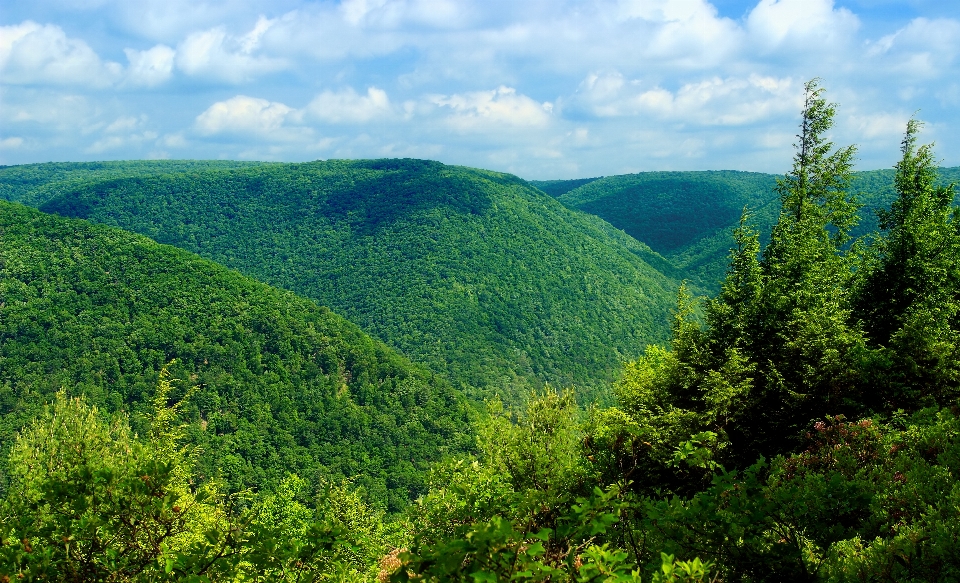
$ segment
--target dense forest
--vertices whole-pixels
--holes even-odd
[[[229,491],[273,486],[293,472],[307,479],[357,477],[376,503],[395,511],[425,491],[424,473],[430,463],[449,453],[471,448],[466,407],[447,383],[364,334],[356,326],[310,301],[254,281],[194,255],[117,229],[52,216],[12,203],[0,202],[0,432],[1,455],[7,456],[15,433],[41,412],[43,404],[62,388],[107,412],[126,413],[135,432],[144,434],[159,373],[166,366],[175,380],[173,399],[189,394],[183,413],[191,443],[203,449],[198,461],[199,474],[221,478]]]
[[[644,261],[666,263],[646,247],[596,218],[571,211],[514,176],[414,160],[319,162],[94,180],[41,204],[41,210],[118,226],[194,252],[270,284],[291,290],[329,307],[419,363],[425,364],[477,399],[499,394],[512,403],[545,381],[557,386],[576,386],[584,403],[603,396],[619,369],[621,359],[638,357],[646,344],[667,338],[663,326],[679,284]]]
[[[753,174],[707,173],[700,189],[671,175],[625,178],[667,217],[673,208],[698,208],[677,198],[711,190],[710,204],[735,210],[725,270],[712,298],[699,298],[685,284],[678,291],[663,341],[624,362],[611,390],[614,402],[583,407],[581,394],[547,385],[528,393],[522,404],[494,397],[473,415],[454,389],[312,302],[246,278],[192,255],[116,229],[3,203],[0,354],[19,368],[3,380],[8,442],[0,527],[0,575],[12,580],[726,582],[960,581],[960,207],[956,187],[940,169],[932,146],[920,144],[922,122],[907,125],[897,166],[890,172],[854,174],[855,146],[838,147],[827,140],[836,112],[817,80],[807,83],[795,158],[767,192],[726,204],[733,179],[746,183],[767,179]],[[40,206],[61,214],[89,216],[103,223],[137,218],[140,230],[206,243],[221,235],[210,226],[196,227],[185,201],[197,201],[197,219],[213,211],[191,180],[291,185],[291,166],[203,170],[145,177],[114,177],[47,198]],[[246,460],[276,435],[280,458],[354,411],[364,413],[341,441],[338,459],[379,459],[386,499],[364,466],[336,467],[322,455],[284,475],[281,466],[253,466],[240,480],[218,467],[218,448],[241,447],[209,438],[214,403],[244,402],[247,382],[261,404],[247,426],[251,450],[219,450]],[[444,206],[451,214],[482,215],[494,207],[514,208],[490,190],[444,199],[442,186],[395,206],[376,196],[352,197],[335,206],[329,196],[311,199],[350,235],[390,239],[399,217]],[[448,169],[456,183],[465,171],[523,191],[529,187],[514,178],[413,161],[332,162],[293,168],[341,173],[356,194],[361,170],[396,169],[402,185],[412,166]],[[729,228],[721,223],[696,222],[689,231],[648,229],[663,252]],[[283,211],[302,215],[307,206],[294,188],[289,209],[259,206],[268,229]],[[604,185],[605,177],[578,184],[547,184],[559,199]],[[872,222],[861,220],[878,195],[858,196],[859,183],[884,196]],[[631,220],[648,221],[623,201],[594,209],[621,209]],[[522,199],[557,214],[544,193]],[[562,239],[540,244],[538,253],[568,248]],[[298,434],[299,406],[315,412]],[[415,452],[405,428],[417,426]],[[290,257],[260,256],[282,266]]]
[[[744,208],[750,209],[752,223],[760,231],[763,244],[778,218],[780,204],[775,191],[778,176],[758,173],[727,171],[681,172],[649,172],[581,180],[533,182],[568,207],[597,215],[650,247],[669,261],[676,270],[674,274],[716,294],[726,268],[729,243]],[[850,231],[851,238],[859,238],[878,229],[877,212],[889,206],[896,196],[894,189],[894,169],[853,172],[850,188],[857,196],[859,221]],[[945,185],[960,180],[960,168],[940,168],[938,184]]]

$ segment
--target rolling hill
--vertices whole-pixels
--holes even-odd
[[[181,398],[190,387],[197,387],[187,402],[186,414],[190,439],[202,448],[200,467],[205,476],[221,474],[232,490],[270,487],[293,471],[308,479],[355,477],[377,502],[396,510],[424,491],[426,468],[443,455],[471,448],[467,408],[448,383],[412,363],[331,311],[293,293],[272,288],[195,255],[118,229],[46,214],[18,204],[0,201],[0,442],[5,455],[14,434],[63,388],[69,395],[85,394],[89,402],[109,411],[129,411],[136,431],[144,432],[144,419],[161,368],[171,362]]]
[[[227,169],[260,166],[269,163],[219,160],[130,160],[132,161],[72,162],[56,162],[7,166],[0,166],[0,199],[36,206],[81,184],[95,180],[101,180],[126,176],[140,176],[160,174],[172,172],[199,171],[206,169]]]
[[[680,274],[702,288],[715,292],[726,268],[733,231],[745,206],[752,213],[751,222],[765,237],[777,219],[780,205],[775,189],[777,175],[734,171],[649,172],[592,179],[581,185],[574,181],[543,181],[534,183],[554,190],[559,201],[569,207],[596,215],[640,241],[670,261]],[[893,183],[893,169],[856,172],[852,188],[861,195],[861,223],[851,233],[856,237],[872,232],[877,229],[876,210],[887,207],[894,198]],[[960,181],[960,168],[941,168],[941,180],[946,183]]]
[[[576,386],[585,402],[605,394],[607,383],[619,372],[621,359],[636,357],[647,343],[666,339],[668,316],[675,302],[676,282],[649,265],[671,268],[658,254],[597,218],[570,210],[514,176],[417,160],[323,161],[124,177],[83,183],[41,205],[41,210],[118,226],[197,253],[258,279],[315,299],[480,398],[498,393],[513,401],[545,382]]]

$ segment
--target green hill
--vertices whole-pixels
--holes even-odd
[[[223,169],[259,166],[267,163],[218,160],[132,160],[134,161],[72,162],[57,162],[7,166],[0,166],[0,199],[36,206],[85,182],[125,176],[140,176],[173,172],[196,171],[207,169]]]
[[[268,283],[298,292],[334,309],[369,332],[481,397],[497,392],[512,400],[545,381],[559,386],[576,385],[584,401],[604,392],[607,384],[619,371],[621,359],[636,357],[647,343],[665,339],[669,312],[675,302],[675,283],[647,263],[670,267],[662,257],[597,218],[570,210],[514,176],[417,160],[315,162],[122,178],[87,183],[42,205],[43,210],[122,227],[199,254]]]
[[[539,181],[535,180],[527,181],[532,185],[546,193],[552,197],[556,198],[572,190],[599,179],[603,177],[596,177],[594,178],[558,180],[545,180]]]
[[[734,171],[650,172],[590,179],[583,185],[565,191],[556,198],[568,207],[597,215],[647,245],[670,261],[681,274],[703,288],[715,290],[725,271],[732,239],[732,232],[745,206],[753,213],[752,221],[759,231],[766,233],[776,221],[780,206],[775,189],[777,175]],[[887,207],[894,198],[893,181],[894,169],[859,172],[855,173],[854,190],[859,192],[862,204],[860,225],[851,233],[858,237],[877,229],[876,210]],[[940,170],[941,180],[947,183],[960,180],[960,167]],[[560,190],[576,181],[542,181],[545,186]]]
[[[172,360],[180,396],[191,386],[198,387],[188,400],[189,435],[203,450],[199,467],[208,476],[221,472],[232,489],[270,486],[293,471],[306,478],[356,476],[374,499],[396,510],[424,490],[424,471],[445,453],[463,451],[468,443],[466,409],[448,384],[413,364],[342,318],[311,301],[252,280],[195,255],[115,228],[49,215],[20,205],[0,201],[0,443],[4,456],[15,434],[61,388],[109,411],[130,411],[135,430],[148,409],[160,369]]]

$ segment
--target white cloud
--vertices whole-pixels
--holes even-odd
[[[178,132],[179,133],[167,134],[159,138],[158,143],[159,145],[170,148],[183,148],[189,145],[184,135]]]
[[[123,135],[107,135],[97,140],[84,150],[87,152],[97,154],[113,150],[118,150],[122,148],[127,150],[134,149],[139,149],[142,144],[156,140],[157,136],[156,132],[150,131],[144,131]]]
[[[215,103],[196,118],[195,127],[201,135],[209,136],[223,134],[247,134],[277,140],[288,140],[303,136],[307,129],[295,126],[300,115],[298,111],[282,103],[242,95],[238,95],[227,100]]]
[[[19,137],[10,137],[8,138],[0,139],[0,149],[7,150],[13,150],[18,149],[22,146],[24,142],[23,138]]]
[[[768,52],[783,49],[799,55],[821,53],[851,41],[860,25],[859,19],[847,8],[835,8],[833,0],[761,0],[749,14],[746,23],[751,39],[763,50]]]
[[[0,27],[0,73],[5,84],[34,84],[79,85],[101,87],[110,85],[118,79],[123,71],[121,65],[113,62],[104,62],[84,41],[67,37],[63,29],[55,25],[41,25],[30,20],[17,25]]]
[[[223,26],[191,34],[179,45],[176,54],[176,66],[188,75],[233,83],[241,83],[249,81],[263,74],[278,71],[286,68],[290,65],[282,59],[255,55],[260,46],[262,38],[275,21],[260,17],[253,29],[247,34],[237,37],[229,35]]]
[[[502,86],[494,90],[463,93],[446,96],[429,96],[428,101],[437,106],[452,111],[446,122],[453,128],[459,130],[482,130],[497,131],[506,127],[545,127],[550,121],[550,115],[553,107],[551,103],[540,103],[525,95],[518,94],[514,88]]]
[[[100,114],[95,102],[81,95],[66,94],[50,91],[30,90],[4,93],[3,107],[0,107],[0,122],[7,127],[19,125],[64,134],[72,134],[77,132],[85,134],[92,132],[103,125],[99,120]]]
[[[895,138],[904,134],[910,115],[903,113],[876,113],[863,115],[850,115],[848,119],[844,120],[844,124],[852,129],[862,139]]]
[[[916,18],[895,33],[885,36],[870,45],[867,54],[899,73],[913,77],[940,77],[944,71],[948,71],[960,52],[960,21],[952,19],[936,19]]]
[[[378,28],[396,28],[405,24],[417,24],[440,28],[454,28],[464,24],[468,14],[467,3],[450,0],[344,0],[340,5],[340,11],[345,21],[354,26],[363,25]]]
[[[337,92],[325,91],[314,98],[307,108],[307,112],[314,118],[331,123],[362,123],[391,114],[391,106],[388,96],[385,91],[371,86],[365,95],[359,95],[351,88]]]
[[[720,17],[715,7],[705,0],[622,0],[617,7],[619,19],[639,19],[644,22],[637,32],[643,58],[665,59],[689,66],[700,66],[721,61],[737,47],[743,35],[736,23],[729,19]]]
[[[103,131],[107,133],[129,132],[137,129],[143,126],[147,120],[147,118],[144,114],[139,117],[129,116],[123,116],[118,118],[107,126]]]
[[[569,105],[571,109],[602,118],[630,116],[688,124],[733,126],[749,124],[774,116],[795,111],[798,106],[799,85],[789,78],[780,79],[761,75],[751,75],[746,78],[723,78],[715,77],[684,85],[674,92],[657,86],[642,92],[638,80],[628,81],[618,71],[600,74],[591,74],[581,83],[577,94]]]
[[[175,53],[173,49],[165,45],[157,45],[152,48],[144,51],[139,51],[129,48],[123,49],[130,63],[127,69],[127,81],[130,85],[153,87],[163,83],[172,76]]]

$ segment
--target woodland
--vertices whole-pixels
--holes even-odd
[[[61,163],[0,167],[0,489],[0,581],[542,581],[561,582],[960,581],[960,168],[941,168],[917,118],[907,123],[896,168],[855,173],[856,148],[828,141],[836,109],[817,80],[807,83],[793,161],[781,176],[736,171],[664,172],[544,182],[424,160],[335,160],[298,164],[189,161]]]

